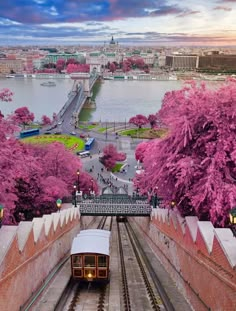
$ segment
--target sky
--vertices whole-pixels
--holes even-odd
[[[164,46],[236,46],[236,0],[138,0],[0,0],[0,45],[92,45],[108,43],[113,35],[120,45],[141,45]]]

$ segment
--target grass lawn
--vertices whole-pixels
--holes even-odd
[[[150,130],[150,128],[143,128],[139,129],[137,128],[133,128],[131,129],[130,129],[119,132],[119,134],[126,136],[136,137],[139,136],[145,132]]]
[[[97,131],[101,133],[104,133],[106,130],[106,128],[101,127],[100,129],[99,127]]]
[[[167,132],[167,130],[165,129],[154,129],[146,128],[142,128],[140,129],[131,129],[123,131],[120,131],[119,134],[122,135],[126,136],[130,136],[134,138],[144,138],[148,139],[155,138],[161,138],[165,136]]]
[[[89,129],[90,130],[98,126],[94,124],[95,125],[79,125],[79,128],[82,129]]]
[[[65,145],[66,148],[74,152],[82,150],[84,150],[84,148],[85,142],[81,139],[80,138],[68,135],[40,135],[38,136],[28,137],[21,140],[24,142],[35,144],[49,144],[53,142],[59,142]]]
[[[114,173],[115,172],[120,172],[121,167],[125,164],[121,163],[116,163],[114,167],[113,167],[111,171]]]

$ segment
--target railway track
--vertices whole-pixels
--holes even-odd
[[[108,300],[109,284],[104,284],[92,282],[87,283],[75,281],[71,278],[66,288],[60,298],[54,311],[81,311],[79,310],[88,311],[103,311],[108,310],[104,307],[108,305]],[[107,230],[111,231],[112,227],[113,219],[112,217],[106,217],[106,216],[102,218],[97,227],[99,229]]]
[[[69,304],[65,304],[63,307],[63,310],[72,311],[80,311],[78,310],[89,311],[94,310],[99,311],[103,311],[107,310],[105,308],[108,303],[106,298],[107,286],[106,284],[97,286],[96,284],[92,283],[77,283],[76,286],[72,299],[68,299],[70,300]]]
[[[122,279],[122,290],[124,305],[124,311],[139,310],[151,311],[174,310],[166,308],[157,288],[152,280],[153,276],[151,276],[145,263],[146,259],[144,257],[145,255],[140,253],[139,249],[141,248],[137,245],[131,227],[128,223],[118,223],[118,236],[120,256]]]

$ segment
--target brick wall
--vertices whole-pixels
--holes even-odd
[[[233,235],[230,229],[215,229],[211,222],[204,222],[198,221],[197,217],[187,217],[183,219],[175,212],[169,212],[163,209],[155,209],[152,213],[151,221],[140,217],[133,219],[142,230],[145,238],[151,246],[159,259],[171,276],[180,290],[191,304],[194,310],[199,311],[211,310],[216,311],[231,311],[236,310],[236,239]]]
[[[54,214],[46,215],[41,218],[36,218],[31,222],[22,222],[17,226],[3,226],[0,231],[0,310],[7,311],[18,311],[21,305],[23,305],[31,295],[40,285],[51,271],[68,252],[70,249],[73,237],[80,231],[80,219],[78,209],[70,208]],[[89,223],[93,221],[93,217],[83,217],[83,227],[86,228]]]

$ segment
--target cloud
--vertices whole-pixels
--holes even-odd
[[[221,10],[226,11],[230,11],[233,9],[231,8],[222,6],[218,6],[213,9],[215,10]]]
[[[61,0],[23,0],[21,1],[15,0],[5,1],[1,6],[0,17],[7,18],[18,22],[30,24],[39,24],[53,22],[75,22],[119,20],[138,17],[157,16],[162,16],[170,14],[176,14],[181,13],[181,9],[174,5],[167,5],[167,0],[162,0],[158,1],[152,0],[118,0],[69,0],[65,1]]]
[[[179,8],[175,6],[161,6],[156,10],[154,10],[149,12],[149,16],[162,16],[169,15],[173,14],[176,15],[182,12],[182,9]]]
[[[6,42],[10,42],[14,43],[19,42],[25,43],[29,42],[37,44],[38,42],[55,43],[66,42],[70,43],[95,42],[108,42],[113,34],[117,41],[121,42],[136,41],[140,43],[151,42],[191,42],[191,37],[193,42],[209,39],[211,41],[215,38],[221,42],[221,36],[215,35],[210,38],[210,34],[218,33],[228,35],[224,29],[229,29],[233,43],[235,39],[236,30],[233,29],[234,22],[231,10],[228,6],[233,6],[236,0],[215,0],[215,6],[212,10],[212,4],[208,4],[206,0],[191,1],[161,0],[12,0],[8,1],[6,0],[1,2],[0,17],[0,44],[2,45]],[[221,32],[217,28],[216,18],[217,10],[221,16],[223,10],[224,18],[221,24]],[[186,33],[198,32],[203,34],[199,36]],[[155,32],[158,28],[159,33]],[[184,17],[188,17],[183,21]]]
[[[183,17],[190,16],[201,13],[201,12],[197,10],[193,11],[189,10],[190,11],[187,10],[182,13],[177,16],[179,17]]]

